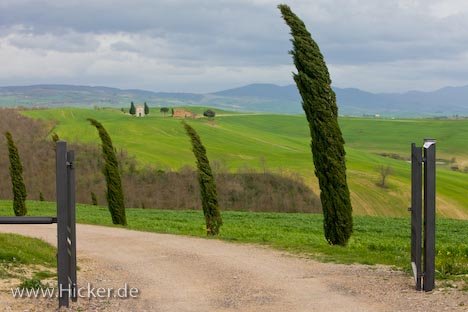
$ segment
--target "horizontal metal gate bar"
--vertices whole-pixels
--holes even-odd
[[[0,224],[48,224],[57,223],[57,218],[55,217],[40,217],[42,216],[34,217],[24,216],[20,216],[18,217],[0,217]]]

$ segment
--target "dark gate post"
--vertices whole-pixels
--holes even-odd
[[[57,264],[58,286],[59,308],[63,306],[68,308],[69,304],[69,288],[68,274],[70,271],[70,265],[68,257],[68,244],[67,240],[68,236],[68,223],[69,219],[67,194],[68,194],[67,160],[67,144],[63,141],[58,141],[56,145],[56,189],[57,211]]]
[[[411,238],[411,262],[416,285],[416,290],[421,290],[421,278],[422,274],[421,261],[422,253],[421,255],[422,239],[422,147],[417,147],[413,142],[411,149],[411,166],[412,170],[411,175]]]
[[[423,147],[416,147],[413,142],[411,149],[411,180],[412,184],[411,189],[411,260],[417,290],[432,291],[435,286],[435,233],[436,191],[436,140],[430,139],[425,139]],[[422,217],[424,217],[424,241],[422,244]],[[422,166],[424,163],[424,179],[422,179]],[[424,199],[424,209],[422,212],[422,196]],[[424,186],[421,185],[424,180]],[[421,266],[423,261],[423,269]],[[424,191],[422,195],[422,188]],[[422,249],[424,252],[422,256]]]
[[[69,270],[68,274],[69,280],[68,282],[71,288],[71,297],[73,302],[77,302],[77,284],[76,261],[76,216],[75,193],[75,172],[73,162],[74,164],[74,151],[67,151],[67,187],[68,201],[67,205],[69,213],[68,216],[67,228],[68,232],[67,235],[69,239],[67,241],[69,256]]]
[[[57,217],[36,216],[28,217],[23,216],[17,217],[0,217],[0,224],[48,224],[57,223],[57,266],[59,307],[69,307],[69,298],[77,302],[77,295],[76,256],[76,248],[75,185],[75,174],[73,165],[74,155],[74,151],[67,151],[67,143],[59,140],[56,144],[56,187]]]
[[[436,160],[436,141],[432,139],[425,139],[424,146],[424,158],[425,162],[424,169],[424,271],[425,273],[423,281],[423,289],[426,291],[430,291],[434,289],[435,285],[435,227],[436,189],[436,176],[435,172]]]

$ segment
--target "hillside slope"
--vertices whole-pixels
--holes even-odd
[[[395,216],[405,216],[410,202],[410,166],[407,161],[388,158],[376,155],[383,152],[399,154],[401,158],[407,157],[411,142],[421,143],[423,137],[434,137],[440,140],[438,147],[440,158],[449,159],[456,157],[458,163],[468,166],[468,144],[461,135],[468,132],[468,121],[384,120],[344,118],[340,120],[346,141],[348,175],[354,210],[359,214]],[[303,116],[259,115],[228,115],[217,117],[214,122],[204,119],[188,120],[200,134],[207,148],[210,160],[226,167],[231,170],[243,170],[267,168],[276,171],[286,171],[303,176],[318,193],[317,184],[314,175],[309,145],[310,141],[306,122]],[[159,168],[178,168],[195,165],[189,142],[184,132],[180,121],[154,113],[145,118],[134,118],[114,110],[54,109],[44,110],[24,111],[27,116],[49,120],[54,120],[58,123],[55,130],[61,137],[72,141],[99,142],[94,129],[87,124],[86,118],[93,117],[102,122],[111,135],[117,148],[124,148],[136,156],[140,164],[150,164]],[[456,218],[468,218],[468,201],[466,197],[468,189],[468,174],[450,171],[446,165],[441,165],[438,171],[438,215]],[[384,189],[376,186],[379,176],[376,168],[380,165],[390,165],[395,173],[389,178],[389,187]]]

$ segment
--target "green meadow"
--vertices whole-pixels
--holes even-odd
[[[28,283],[35,282],[55,276],[54,267],[56,264],[56,250],[54,247],[40,239],[22,236],[16,234],[0,233],[0,280],[5,279],[19,279],[21,283],[20,287],[28,287]],[[29,277],[25,269],[27,267],[33,268],[33,275]],[[9,212],[2,210],[2,215],[11,214],[11,210]],[[11,208],[11,202],[8,206]]]
[[[343,263],[386,264],[410,272],[410,218],[359,216],[354,217],[354,233],[346,247],[332,246],[325,241],[323,233],[323,220],[321,214],[293,213],[263,213],[222,211],[224,224],[217,238],[228,241],[260,244],[295,253],[299,253],[319,260]],[[468,235],[468,221],[444,219],[438,219],[437,224],[437,254],[436,267],[438,278],[447,278],[466,281],[468,270],[468,245],[466,239]],[[187,211],[180,211],[153,209],[136,209],[127,209],[128,229],[202,237],[206,237],[203,213],[195,210]],[[89,224],[113,226],[108,208],[78,204],[77,209],[77,222]],[[28,201],[28,215],[55,215],[56,210],[54,203]],[[11,201],[0,201],[0,215],[12,215]],[[48,252],[46,260],[51,257]]]
[[[346,142],[348,177],[355,215],[394,216],[407,216],[410,199],[410,165],[407,159],[412,141],[421,146],[423,138],[434,138],[438,140],[438,157],[440,161],[437,174],[438,216],[468,220],[468,173],[451,171],[449,161],[454,158],[460,168],[468,167],[468,120],[433,120],[425,119],[397,120],[354,118],[339,118]],[[313,169],[308,128],[305,117],[301,115],[283,115],[243,114],[220,111],[214,121],[204,118],[187,120],[199,133],[207,149],[211,162],[217,161],[231,171],[252,169],[299,174],[304,177],[313,190],[318,193],[318,188]],[[154,108],[148,117],[136,118],[112,109],[98,109],[59,108],[55,109],[23,111],[26,116],[45,120],[61,138],[70,141],[98,144],[99,140],[95,130],[85,119],[91,117],[101,121],[110,134],[117,149],[123,148],[136,157],[141,167],[150,166],[165,170],[169,169],[176,170],[186,166],[194,166],[194,159],[180,120],[164,116]],[[378,187],[379,174],[377,169],[379,165],[392,166],[393,172],[388,181],[388,188]],[[396,154],[398,159],[380,156],[383,152]],[[203,108],[195,108],[196,112],[201,112]]]

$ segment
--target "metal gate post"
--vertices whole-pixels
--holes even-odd
[[[73,165],[74,155],[74,151],[67,151],[67,143],[59,140],[56,144],[56,187],[57,217],[34,216],[30,217],[23,216],[15,217],[0,217],[0,224],[48,224],[57,223],[57,271],[59,308],[63,306],[68,308],[70,297],[73,301],[77,301],[77,295],[76,256],[76,219],[75,215],[76,211],[75,202],[75,174]]]
[[[436,141],[432,139],[424,139],[424,163],[425,161],[424,170],[424,270],[423,289],[426,291],[430,291],[434,289],[435,285],[435,226],[436,190],[436,176],[435,172],[436,160]]]
[[[76,262],[76,216],[75,193],[75,172],[73,162],[74,164],[74,151],[67,151],[67,185],[68,203],[67,207],[69,212],[67,226],[69,242],[67,240],[69,255],[69,271],[67,275],[69,276],[69,284],[71,288],[71,297],[73,302],[77,302],[77,285]]]
[[[421,255],[422,241],[422,147],[417,147],[413,142],[411,149],[411,209],[410,207],[411,215],[411,262],[416,285],[416,290],[421,290],[421,278],[422,274],[421,261],[422,253]]]
[[[56,145],[56,189],[57,211],[57,264],[58,290],[59,308],[63,306],[68,308],[69,304],[69,288],[68,274],[70,271],[70,265],[68,257],[68,246],[67,237],[69,217],[68,209],[67,164],[67,146],[65,141],[58,141]]]

